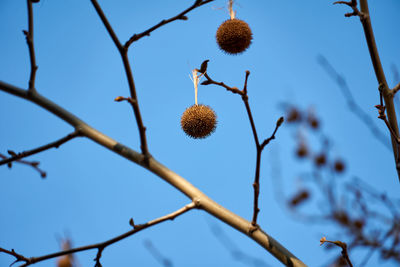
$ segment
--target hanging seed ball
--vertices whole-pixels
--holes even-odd
[[[339,173],[342,173],[345,169],[345,165],[343,161],[339,159],[337,159],[334,163],[334,170]]]
[[[250,28],[248,24],[242,20],[236,19],[229,19],[221,24],[218,29],[216,35],[216,39],[219,46],[222,50],[229,54],[237,54],[241,53],[247,49],[250,45],[252,40],[252,33]]]
[[[198,105],[194,105],[186,109],[183,114],[181,118],[181,126],[184,132],[189,136],[196,139],[204,138],[208,136],[215,130],[217,121],[215,112],[209,107],[205,105],[200,104]]]
[[[320,167],[326,164],[326,155],[323,153],[320,154],[316,156],[315,155],[314,162],[317,167]]]
[[[308,151],[307,147],[304,143],[300,143],[296,151],[296,153],[297,157],[302,158],[306,157],[308,155]]]

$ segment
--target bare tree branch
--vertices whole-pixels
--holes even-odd
[[[397,135],[394,136],[399,136],[399,132],[398,125],[393,98],[393,91],[389,89],[379,55],[371,23],[371,19],[369,13],[368,3],[367,0],[360,0],[360,5],[361,13],[357,7],[357,0],[352,0],[351,2],[341,1],[335,3],[345,4],[349,6],[353,9],[353,13],[349,14],[359,16],[362,24],[371,59],[376,76],[377,81],[381,88],[382,88],[381,92],[384,99],[388,120],[391,127]],[[400,168],[397,168],[398,157],[400,156],[400,148],[391,134],[392,147],[399,181],[400,181]]]
[[[193,4],[193,5],[188,8],[177,15],[168,19],[165,19],[161,21],[157,24],[143,32],[138,34],[134,34],[124,45],[125,49],[128,49],[131,44],[136,41],[144,37],[145,36],[150,36],[150,33],[159,28],[167,24],[176,20],[185,20],[189,19],[184,15],[194,9],[210,2],[215,1],[213,0],[196,0]]]
[[[37,171],[40,175],[42,178],[46,178],[47,175],[46,172],[39,168],[39,166],[40,162],[36,161],[29,161],[18,159],[17,158],[16,162],[22,164],[27,165],[31,167]],[[0,153],[0,158],[4,159],[8,159],[7,156],[4,155]],[[12,168],[12,163],[10,162],[7,164],[9,168]]]
[[[146,128],[143,123],[136,92],[136,89],[132,72],[128,57],[127,55],[128,49],[123,46],[122,45],[109,22],[97,1],[98,0],[91,0],[92,3],[99,16],[107,30],[109,34],[121,55],[129,86],[132,101],[130,102],[135,115],[137,126],[139,131],[141,147],[141,151],[144,156],[145,163],[148,164],[148,160],[151,156],[148,149],[147,141],[145,132]]]
[[[28,31],[23,30],[24,36],[25,34],[27,44],[29,49],[30,60],[31,66],[31,70],[29,82],[29,89],[30,91],[35,90],[35,82],[36,72],[38,68],[36,64],[35,52],[34,47],[34,38],[33,17],[33,11],[32,2],[36,2],[31,0],[27,0],[28,14]]]
[[[0,162],[0,166],[6,164],[10,163],[17,160],[39,153],[52,148],[57,148],[63,144],[80,135],[78,131],[74,131],[76,132],[71,133],[64,137],[60,139],[50,143],[31,150],[24,151],[20,153],[16,153],[12,151],[9,150],[9,154],[12,154],[12,157],[7,158],[1,161]]]
[[[127,232],[118,236],[103,242],[95,244],[65,250],[50,254],[38,257],[32,257],[28,258],[14,252],[14,250],[9,251],[0,247],[0,252],[6,253],[16,257],[16,261],[24,261],[25,263],[19,267],[28,266],[42,261],[61,256],[83,251],[94,249],[98,250],[95,260],[96,264],[94,265],[97,267],[101,266],[100,260],[103,250],[107,247],[140,231],[168,220],[173,220],[177,217],[187,212],[192,209],[197,207],[196,202],[191,202],[180,209],[169,214],[153,220],[148,222],[144,224],[136,225],[132,223],[131,224],[134,228]],[[132,218],[130,222],[133,222]]]
[[[398,83],[392,90],[393,95],[395,95],[400,89],[400,83]]]
[[[345,16],[348,17],[355,16],[359,16],[361,18],[363,15],[359,10],[357,6],[357,0],[353,0],[349,1],[337,1],[332,4],[344,4],[352,8],[353,12],[350,13],[346,13]]]
[[[250,106],[248,101],[247,88],[247,84],[250,71],[246,70],[244,85],[242,91],[236,87],[231,87],[222,82],[216,82],[208,75],[207,70],[207,65],[210,60],[205,60],[201,65],[200,69],[196,69],[202,73],[207,80],[200,83],[203,85],[207,85],[214,84],[223,87],[227,90],[235,94],[240,94],[243,101],[250,123],[256,147],[256,161],[255,176],[253,184],[254,194],[253,216],[252,225],[255,227],[251,230],[253,231],[258,228],[257,221],[257,217],[260,210],[258,203],[260,187],[260,178],[261,156],[262,152],[264,148],[271,140],[275,139],[275,135],[278,129],[284,121],[283,117],[280,117],[277,122],[275,129],[273,133],[269,138],[264,140],[262,144],[260,144],[254,121]]]
[[[346,261],[350,267],[353,267],[353,265],[350,260],[347,249],[347,244],[343,242],[339,241],[334,241],[326,240],[326,238],[324,237],[320,239],[321,244],[319,245],[321,245],[327,242],[327,243],[331,243],[342,248],[342,252],[341,252],[343,257]]]
[[[82,135],[92,140],[100,145],[145,168],[155,174],[190,198],[200,203],[200,208],[222,221],[248,236],[259,244],[285,265],[296,267],[306,265],[285,248],[281,244],[259,228],[254,230],[255,227],[251,223],[221,206],[215,202],[183,178],[157,161],[153,158],[149,158],[149,164],[145,164],[143,155],[99,132],[74,115],[43,96],[36,92],[28,94],[27,91],[1,81],[0,82],[0,90],[8,93],[28,100],[38,105],[57,116],[79,130]]]

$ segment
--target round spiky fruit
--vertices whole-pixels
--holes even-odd
[[[221,24],[218,29],[216,35],[216,39],[219,46],[222,50],[229,54],[237,54],[241,53],[247,49],[250,45],[252,40],[252,33],[250,28],[248,24],[242,20],[236,19],[229,19]]]
[[[215,112],[208,106],[200,104],[198,105],[194,105],[186,109],[183,114],[181,118],[181,126],[184,132],[189,136],[196,139],[203,138],[208,136],[215,130],[217,121]]]

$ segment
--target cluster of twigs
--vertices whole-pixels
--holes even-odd
[[[174,17],[164,20],[145,31],[134,35],[123,45],[118,38],[100,6],[96,0],[90,0],[121,56],[127,79],[130,92],[130,97],[119,96],[114,100],[119,102],[126,101],[132,106],[140,136],[140,154],[106,136],[94,129],[71,113],[47,99],[38,93],[35,87],[35,80],[37,68],[35,55],[33,33],[33,9],[32,4],[40,1],[34,0],[27,0],[28,8],[28,31],[24,31],[28,45],[31,63],[31,72],[28,90],[21,89],[7,83],[0,81],[0,89],[6,92],[31,101],[41,106],[75,127],[74,132],[56,141],[18,154],[9,150],[10,158],[3,156],[1,163],[10,165],[12,161],[22,162],[22,158],[36,154],[61,145],[79,136],[87,137],[120,155],[148,169],[165,180],[192,199],[191,203],[172,213],[144,224],[136,225],[131,218],[130,225],[134,228],[125,233],[100,243],[74,248],[68,248],[58,252],[36,257],[26,257],[14,251],[1,248],[0,252],[15,256],[15,262],[22,262],[22,266],[26,266],[52,258],[61,257],[82,251],[96,249],[95,266],[101,266],[100,259],[105,248],[142,230],[165,221],[170,220],[194,208],[200,208],[204,210],[246,234],[260,244],[286,265],[297,266],[306,266],[276,241],[270,237],[256,224],[258,212],[259,178],[261,153],[264,148],[275,136],[276,132],[282,123],[283,117],[278,120],[273,134],[261,143],[259,142],[248,102],[247,89],[247,79],[250,73],[246,71],[246,78],[243,91],[233,87],[223,86],[227,89],[242,96],[248,114],[257,148],[257,155],[256,174],[254,184],[254,215],[251,223],[225,209],[213,201],[181,177],[171,171],[153,159],[149,152],[144,125],[140,111],[132,72],[127,54],[131,44],[145,36],[149,36],[151,32],[175,20],[187,20],[186,14],[196,8],[213,1],[214,0],[197,0],[188,8]],[[207,78],[209,83],[215,83],[206,73],[207,61],[202,65],[201,70]],[[38,163],[32,163],[31,166],[37,167]]]
[[[323,150],[316,152],[303,136],[297,139],[298,143],[294,153],[296,157],[304,162],[311,161],[313,168],[309,171],[303,172],[299,175],[304,186],[284,202],[296,218],[308,223],[316,223],[324,225],[328,223],[337,226],[339,232],[333,235],[342,237],[347,242],[346,253],[348,259],[347,250],[353,250],[359,248],[366,250],[366,254],[357,266],[364,266],[375,251],[379,253],[382,258],[400,263],[400,200],[391,199],[384,193],[380,192],[356,177],[347,178],[346,172],[347,166],[341,158],[331,156],[332,141],[322,132],[319,121],[314,114],[310,115],[310,111],[303,111],[297,107],[287,105],[287,124],[296,126],[296,132],[300,129],[314,133],[320,141]],[[309,206],[316,206],[317,213],[305,212],[311,210]],[[343,259],[335,259],[338,263]],[[347,265],[350,260],[346,259]],[[340,245],[345,243],[340,241]]]
[[[256,161],[255,176],[253,184],[254,192],[254,199],[253,212],[252,225],[256,227],[257,225],[257,218],[260,211],[259,204],[258,204],[260,188],[260,178],[261,156],[263,150],[265,146],[269,144],[271,140],[275,139],[275,135],[278,129],[282,124],[285,118],[281,117],[277,120],[275,128],[271,136],[267,138],[260,142],[251,110],[248,100],[247,85],[248,78],[251,72],[247,70],[245,73],[245,79],[243,89],[241,90],[236,87],[231,87],[222,82],[218,82],[212,79],[207,72],[207,69],[209,60],[205,60],[201,65],[200,69],[198,69],[198,72],[202,73],[207,80],[204,81],[200,84],[205,85],[210,85],[212,84],[220,86],[233,93],[240,95],[242,99],[245,106],[248,117],[250,122],[253,135],[256,147]]]
[[[352,0],[350,1],[337,1],[333,4],[343,4],[349,6],[353,11],[344,15],[347,17],[358,16],[362,24],[366,41],[368,46],[369,52],[379,87],[379,92],[381,100],[380,108],[378,107],[380,119],[386,118],[383,114],[387,114],[387,119],[385,122],[390,132],[391,136],[392,146],[395,162],[395,164],[399,180],[400,182],[400,143],[398,142],[399,132],[398,124],[395,110],[394,99],[395,94],[400,90],[400,83],[399,83],[391,89],[389,88],[380,58],[371,24],[371,19],[369,13],[368,3],[367,0],[360,0],[360,7],[359,9],[357,0]]]
[[[148,169],[162,178],[192,199],[191,203],[174,212],[144,224],[136,225],[131,219],[130,224],[134,229],[101,243],[69,249],[38,257],[26,257],[12,250],[0,248],[0,252],[15,256],[15,262],[22,262],[24,267],[45,260],[87,250],[96,249],[95,266],[101,266],[100,259],[105,248],[142,230],[178,216],[194,208],[201,208],[249,236],[264,247],[287,266],[304,266],[304,264],[278,243],[261,230],[257,223],[257,217],[260,210],[258,201],[260,189],[260,176],[261,154],[266,145],[275,138],[275,134],[283,122],[283,117],[278,119],[272,135],[261,142],[258,136],[248,100],[247,83],[250,72],[246,71],[243,89],[239,89],[211,79],[207,72],[207,60],[203,62],[199,70],[207,80],[202,85],[218,85],[233,93],[241,96],[249,119],[256,147],[256,159],[255,176],[253,184],[254,192],[253,219],[249,222],[221,207],[181,177],[177,175],[153,159],[149,151],[144,123],[141,114],[131,67],[128,57],[128,51],[133,43],[150,34],[155,30],[171,22],[178,20],[188,20],[186,13],[214,0],[195,0],[191,6],[174,17],[163,20],[141,33],[134,34],[123,44],[117,36],[97,0],[90,0],[120,54],[126,75],[130,93],[129,97],[117,97],[115,101],[127,101],[132,107],[140,137],[140,154],[104,135],[91,127],[72,114],[40,95],[35,88],[35,80],[37,68],[34,45],[33,16],[33,4],[39,0],[27,0],[28,12],[28,30],[24,31],[29,51],[31,71],[27,91],[0,81],[0,89],[33,102],[41,106],[75,127],[75,131],[56,141],[22,153],[16,153],[9,150],[10,158],[0,154],[0,165],[7,164],[10,168],[13,161],[33,166],[45,178],[45,172],[38,168],[39,163],[25,161],[21,159],[61,145],[79,136],[87,137],[120,155]],[[346,194],[337,194],[337,174],[343,173],[345,166],[341,161],[329,161],[327,156],[329,152],[328,138],[324,138],[325,150],[318,154],[310,154],[308,148],[302,143],[296,153],[299,157],[312,159],[316,169],[307,175],[303,175],[305,180],[312,181],[321,192],[324,207],[319,214],[302,214],[302,218],[309,218],[333,222],[340,226],[345,233],[349,245],[345,246],[348,264],[352,264],[347,253],[347,248],[363,247],[371,250],[362,262],[367,262],[373,251],[379,251],[382,257],[400,262],[400,224],[399,203],[391,200],[385,195],[374,190],[357,179],[344,184],[348,191]],[[379,118],[383,120],[391,133],[393,150],[398,175],[400,180],[400,138],[393,100],[394,96],[400,89],[400,83],[391,89],[388,87],[376,46],[369,15],[367,0],[361,0],[359,10],[357,0],[339,1],[334,3],[348,5],[353,11],[345,17],[358,16],[361,21],[379,86],[381,102],[378,106]],[[302,190],[288,202],[297,214],[301,213],[297,207],[312,196],[309,190]],[[288,122],[301,122],[302,115],[297,109],[297,116],[293,111],[288,117]],[[307,115],[308,124],[314,129],[318,129],[318,120]],[[372,209],[369,205],[372,201],[387,209],[387,213]]]

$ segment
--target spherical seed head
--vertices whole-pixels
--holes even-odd
[[[250,28],[248,24],[242,20],[236,19],[229,19],[221,24],[218,29],[216,35],[217,42],[220,48],[224,51],[229,54],[237,54],[241,53],[247,49],[250,45],[252,40],[252,33]]]
[[[181,118],[181,126],[184,132],[189,136],[196,139],[204,138],[208,136],[215,130],[217,121],[215,112],[208,106],[199,104],[200,105],[194,105],[186,109],[183,114]]]
[[[307,147],[304,143],[300,143],[300,144],[297,149],[296,152],[296,154],[299,158],[303,158],[307,156],[308,155],[308,151]]]
[[[319,167],[325,165],[326,161],[326,155],[323,153],[322,153],[318,155],[314,158],[314,162],[317,167]]]
[[[344,162],[339,159],[335,161],[334,164],[334,170],[339,173],[343,172],[345,170],[345,166]]]

